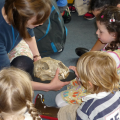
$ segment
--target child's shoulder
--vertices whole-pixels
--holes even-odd
[[[95,119],[99,118],[103,118],[106,117],[103,115],[110,114],[117,109],[118,109],[118,106],[120,106],[120,99],[119,101],[120,97],[120,91],[117,91],[117,92],[106,94],[108,95],[101,98],[92,98],[82,103],[80,107],[78,108],[77,112],[78,116],[82,119],[85,119],[86,117],[90,117],[91,119],[92,120],[95,118]],[[82,116],[80,115],[82,112]],[[116,107],[113,106],[115,105]],[[97,114],[98,116],[95,115]]]
[[[86,107],[87,110],[87,105],[89,109],[90,108],[96,107],[103,104],[103,103],[107,103],[108,105],[114,103],[115,98],[117,100],[118,99],[119,101],[120,95],[120,91],[115,91],[117,92],[109,93],[103,92],[95,96],[94,95],[90,98],[83,102],[83,106],[81,107]],[[109,100],[111,100],[111,103],[109,103]],[[90,96],[89,94],[88,96]]]

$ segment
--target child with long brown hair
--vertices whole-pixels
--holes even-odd
[[[93,13],[95,17],[100,13],[101,13],[101,11],[109,6],[114,6],[120,8],[120,0],[90,0],[89,8],[91,12],[92,10],[92,14]],[[90,51],[101,51],[101,49],[103,49],[105,45],[104,43],[103,43],[98,39],[94,45],[91,49]],[[79,47],[75,49],[76,54],[79,56],[80,56],[86,52],[89,51],[88,49],[80,47]]]

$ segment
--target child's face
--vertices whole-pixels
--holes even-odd
[[[98,29],[96,32],[97,35],[99,39],[103,44],[110,43],[115,40],[114,33],[109,33],[104,24],[101,24],[100,21],[98,21],[96,22]]]
[[[36,16],[35,16],[33,17],[29,20],[28,19],[26,27],[32,29],[40,25],[43,25],[43,23],[35,25],[32,24],[36,21]]]

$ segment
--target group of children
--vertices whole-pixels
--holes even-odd
[[[120,15],[119,0],[112,1],[108,0],[91,0],[91,8],[93,13],[96,17],[96,22],[98,29],[96,32],[97,36],[98,36],[98,40],[94,46],[91,50],[91,52],[88,52],[80,57],[77,64],[77,71],[75,67],[71,66],[70,67],[78,73],[77,77],[78,77],[80,81],[78,81],[78,79],[71,81],[70,85],[68,86],[68,90],[64,91],[60,93],[56,96],[56,102],[59,107],[61,107],[72,104],[82,104],[77,110],[77,120],[98,119],[110,119],[108,120],[114,119],[118,119],[120,118],[119,109],[119,103],[120,105],[118,87],[119,83],[120,73],[120,37]],[[111,60],[115,61],[115,66],[108,60],[107,56],[109,56]],[[114,67],[116,67],[116,70],[113,70]],[[102,57],[105,55],[107,57]],[[94,51],[99,51],[97,52]]]
[[[90,0],[95,2],[92,4],[93,10],[91,11],[95,14],[96,18],[96,22],[98,29],[96,33],[98,37],[98,43],[99,47],[93,51],[88,52],[82,55],[79,59],[76,67],[70,65],[70,69],[74,70],[76,74],[77,78],[71,82],[69,86],[67,91],[62,92],[57,95],[56,100],[58,107],[61,107],[72,104],[81,104],[76,112],[76,120],[116,120],[120,119],[120,94],[119,90],[120,68],[120,12],[120,8],[115,6],[119,5],[119,0],[114,0],[110,5],[114,6],[110,6],[106,2],[111,0]],[[28,74],[16,68],[10,67],[11,68],[6,68],[0,71],[0,112],[1,120],[14,119],[21,119],[31,120],[33,115],[33,119],[35,118],[39,120],[41,119],[38,114],[32,103],[33,92],[30,80]],[[97,51],[101,49],[103,51]]]
[[[115,80],[115,75],[114,77],[112,76],[115,72],[110,71],[114,68],[111,69],[109,64],[109,68],[108,68],[104,65],[108,65],[108,59],[107,62],[103,56],[103,60],[99,61],[99,63],[97,66],[96,63],[95,58],[88,61],[94,61],[91,67],[90,64],[85,64],[87,68],[86,70],[85,65],[79,75],[82,75],[80,76],[79,76],[83,86],[87,88],[87,92],[82,88],[78,85],[76,85],[77,82],[72,83],[73,86],[76,86],[71,89],[63,92],[57,95],[56,100],[56,102],[59,107],[70,104],[70,102],[75,103],[81,103],[80,99],[82,99],[82,101],[84,101],[77,111],[77,118],[78,120],[85,119],[92,119],[90,120],[97,119],[118,119],[120,118],[119,111],[119,94],[117,95],[117,99],[114,95],[119,92],[114,92],[117,90],[115,86],[115,81],[119,86],[119,82]],[[120,77],[120,48],[119,50],[120,44],[120,36],[119,38],[120,30],[119,32],[120,26],[120,10],[119,5],[120,5],[118,0],[113,1],[103,0],[91,0],[91,4],[90,6],[93,13],[96,17],[96,22],[98,29],[96,33],[98,37],[98,40],[94,46],[91,50],[92,51],[97,51],[101,50],[105,52],[106,56],[109,55],[113,58],[116,63],[117,72],[116,76]],[[83,84],[86,82],[82,81],[86,79],[88,79],[90,82],[85,85]],[[85,86],[89,85],[91,91],[93,87],[93,92],[89,92],[88,88]],[[95,66],[93,65],[95,64],[98,70],[93,70]],[[98,87],[102,87],[102,91],[99,91]],[[95,91],[96,88],[98,90],[97,95]],[[84,55],[91,54],[91,51]],[[113,84],[107,85],[110,81]],[[107,72],[111,73],[108,76]],[[109,87],[113,88],[110,90],[111,89],[108,90]],[[78,74],[79,73],[79,69],[77,69]],[[88,76],[90,75],[94,75],[92,77]],[[83,75],[87,72],[86,76]],[[107,84],[106,90],[104,89]],[[110,98],[107,97],[111,94]],[[99,53],[103,54],[105,53],[99,52]],[[78,67],[81,67],[83,63]],[[97,81],[91,81],[92,79]],[[106,63],[104,64],[103,65],[103,61]],[[85,96],[87,95],[85,94],[91,94],[89,95]],[[80,58],[82,59],[82,55]],[[90,73],[88,73],[89,69]],[[112,86],[114,83],[114,87]],[[107,92],[107,95],[106,93],[102,92]],[[97,83],[102,82],[99,84]],[[114,96],[114,100],[113,97],[113,95]],[[113,63],[112,66],[113,68]],[[114,93],[110,93],[111,92],[112,92]]]

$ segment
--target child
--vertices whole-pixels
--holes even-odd
[[[1,116],[0,120],[33,120],[33,119],[37,120],[41,120],[37,111],[34,107],[34,106],[32,102],[33,96],[33,92],[30,80],[31,79],[29,75],[25,72],[19,69],[12,67],[8,68],[5,68],[0,71],[0,118]]]
[[[113,6],[115,6],[120,7],[120,1],[118,0],[91,0],[90,3],[90,7],[89,8],[96,17],[97,15],[98,14],[105,8],[110,5]],[[97,41],[90,51],[100,51],[102,49],[104,49],[102,48],[106,45],[103,43],[102,44],[100,40],[99,42],[99,38]],[[78,56],[80,56],[87,51],[89,51],[83,48],[76,48],[75,51]]]
[[[97,32],[95,33],[97,34],[99,39],[102,43],[106,44],[105,49],[104,47],[103,51],[109,53],[114,60],[116,61],[117,73],[119,76],[120,77],[120,46],[120,40],[119,42],[120,36],[119,37],[120,31],[119,32],[120,25],[120,8],[114,7],[109,7],[103,11],[96,17],[96,21],[98,28]],[[72,86],[76,86],[72,88],[72,89],[61,92],[63,93],[58,94],[57,98],[56,98],[58,102],[57,104],[62,104],[62,102],[60,102],[65,100],[67,103],[71,104],[71,101],[74,101],[73,104],[78,104],[82,102],[80,101],[83,96],[86,96],[86,91],[80,86],[78,86],[76,80],[75,80],[71,82]],[[61,101],[58,101],[58,97],[59,99]],[[62,99],[59,98],[63,97],[62,98]],[[76,83],[75,85],[73,84]]]
[[[111,0],[91,0],[89,4],[89,12],[87,12],[84,16],[85,19],[91,20],[95,18],[96,14],[94,14],[94,10],[97,14],[98,13],[106,6],[111,4]]]
[[[101,13],[97,15],[96,20],[97,25],[98,29],[96,32],[96,33],[98,36],[99,41],[101,41],[101,43],[105,44],[105,47],[101,50],[108,51],[108,50],[111,51],[113,53],[117,53],[119,57],[119,53],[120,41],[119,42],[120,36],[119,37],[120,31],[119,32],[120,23],[120,8],[114,7],[110,6],[112,7],[108,7],[101,12]]]
[[[99,38],[93,47],[92,47],[91,51],[99,51],[104,48],[105,44],[100,41],[99,42]],[[98,14],[103,10],[99,8],[98,9],[96,4],[96,6],[92,8],[92,4],[93,4],[95,3],[91,3],[90,7],[91,5],[91,9],[94,15],[97,16],[97,14]],[[110,0],[110,4],[107,5],[116,6],[119,8],[120,8],[120,1],[118,0]],[[100,7],[102,8],[102,6]],[[99,4],[99,3],[98,2],[98,4]],[[100,11],[99,12],[99,10],[100,10]]]
[[[120,106],[120,102],[119,97],[120,99],[120,93],[118,90],[118,84],[119,78],[117,74],[116,64],[114,60],[108,53],[95,51],[93,52],[89,52],[80,57],[80,58],[77,64],[77,71],[79,76],[81,80],[81,84],[87,89],[87,91],[91,93],[92,94],[88,95],[82,99],[83,103],[81,104],[77,110],[77,115],[76,120],[107,120],[120,119],[120,113],[119,115]]]

